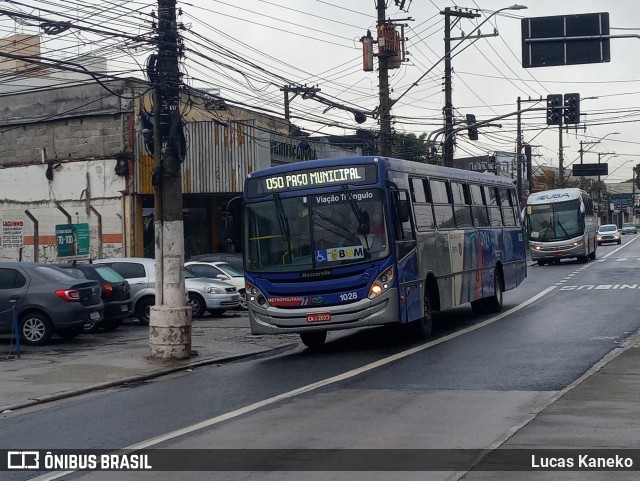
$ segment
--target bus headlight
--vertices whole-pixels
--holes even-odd
[[[393,284],[394,272],[393,268],[391,266],[378,276],[371,286],[368,297],[370,299],[374,299],[378,297],[391,288]]]
[[[583,241],[581,240],[579,241],[577,241],[572,244],[573,247],[575,247],[583,245]]]
[[[263,308],[269,307],[269,304],[266,298],[261,292],[258,288],[248,283],[246,283],[245,297],[248,302],[251,302]]]

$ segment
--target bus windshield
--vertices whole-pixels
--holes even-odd
[[[382,191],[378,189],[350,190],[345,187],[341,192],[322,193],[286,198],[274,193],[274,200],[246,204],[244,217],[245,259],[247,270],[255,272],[278,272],[321,269],[354,263],[387,256],[390,252],[385,217]]]
[[[529,239],[537,241],[554,241],[563,240],[578,236],[583,234],[583,227],[580,214],[580,201],[577,199],[571,201],[540,205],[531,205],[527,207],[528,219],[527,227],[529,234]]]

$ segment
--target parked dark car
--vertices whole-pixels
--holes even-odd
[[[132,303],[130,297],[130,287],[128,282],[117,272],[109,266],[96,264],[86,264],[77,263],[73,264],[56,264],[56,266],[62,269],[74,278],[81,279],[89,279],[98,281],[101,288],[101,297],[104,304],[104,317],[101,323],[97,322],[93,325],[85,325],[85,332],[97,332],[101,327],[108,331],[115,330],[121,325],[124,318],[132,314]]]
[[[80,281],[70,276],[60,269],[51,265],[34,263],[2,262],[0,266],[0,334],[12,334],[13,314],[14,308],[18,322],[18,328],[22,342],[28,345],[46,345],[54,333],[66,339],[71,339],[82,333],[84,325],[102,321],[103,315],[103,303],[100,297],[100,287],[97,281],[91,280]]]
[[[226,262],[231,265],[244,272],[243,259],[243,253],[223,253],[219,252],[217,253],[213,253],[201,254],[193,256],[187,262],[197,261],[204,262],[210,262],[221,261]]]

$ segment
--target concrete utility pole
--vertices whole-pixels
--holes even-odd
[[[153,181],[155,189],[155,248],[156,270],[156,305],[151,308],[150,317],[149,344],[152,358],[171,359],[185,359],[191,357],[191,309],[185,303],[184,264],[184,239],[181,164],[184,142],[179,106],[181,79],[178,60],[178,34],[176,16],[176,0],[158,0],[158,53],[155,73],[152,80],[155,85],[154,108],[154,166]]]
[[[379,109],[380,133],[380,154],[389,158],[392,154],[391,112],[391,105],[389,89],[388,68],[389,55],[385,53],[379,48],[378,60],[379,64],[379,100],[380,104]],[[386,0],[377,0],[377,25],[381,26],[385,24],[386,16]]]
[[[449,167],[453,165],[453,155],[454,135],[452,135],[453,127],[452,83],[451,72],[451,17],[464,18],[475,18],[480,16],[480,13],[475,13],[457,10],[452,10],[447,6],[441,14],[445,16],[445,21],[444,40],[445,44],[444,73],[445,104],[443,111],[445,122],[445,140],[443,144],[443,155],[444,165]]]

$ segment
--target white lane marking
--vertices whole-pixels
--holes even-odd
[[[515,307],[496,316],[477,324],[430,342],[426,343],[355,369],[299,388],[252,404],[198,423],[161,435],[121,449],[128,450],[142,450],[173,439],[226,421],[293,397],[336,383],[349,379],[363,373],[373,370],[463,335],[491,324],[520,310],[554,290],[556,286],[550,286],[536,295]],[[75,471],[66,471],[51,474],[47,474],[31,479],[31,481],[52,481]]]
[[[639,238],[636,236],[631,240],[621,245],[612,251],[602,256],[603,259],[607,258],[613,254],[617,252],[630,244],[634,242]]]

